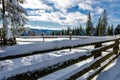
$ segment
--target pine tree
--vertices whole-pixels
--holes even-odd
[[[120,34],[120,25],[119,23],[115,29],[115,35],[116,35]]]
[[[96,31],[95,36],[99,36],[99,26],[97,24],[96,29]]]
[[[107,34],[109,35],[113,35],[114,34],[113,25],[109,26],[108,25]]]
[[[114,34],[114,30],[113,25],[111,27],[110,34],[113,35]]]
[[[73,27],[72,31],[72,35],[75,35],[75,28]]]
[[[70,27],[68,27],[67,30],[66,35],[69,35],[70,31]]]
[[[88,18],[86,25],[86,34],[87,36],[91,36],[92,34],[92,28],[91,15],[89,11]]]
[[[100,36],[101,36],[103,32],[102,28],[101,19],[101,15],[98,21],[97,28],[98,33],[97,31],[99,37]]]
[[[51,35],[55,35],[55,31],[53,31],[52,30]]]
[[[107,12],[104,8],[103,14],[102,12],[101,19],[102,29],[103,33],[102,31],[102,36],[106,36],[107,34],[107,23],[108,25],[107,20]]]
[[[81,28],[77,27],[77,35],[81,34],[80,33],[80,29]]]
[[[66,35],[64,33],[64,29],[62,29],[61,34],[62,35]]]
[[[80,24],[79,31],[79,35],[83,35],[84,34],[83,31],[82,26]]]
[[[108,26],[108,32],[107,30],[108,33],[106,34],[111,35],[111,28],[112,27]]]
[[[77,35],[77,31],[78,33],[77,28],[76,26],[75,28],[75,29],[74,33],[75,31],[74,35]]]
[[[0,0],[2,5],[2,16],[1,14],[3,22],[4,36],[3,35],[4,43],[5,45],[7,39],[8,41],[9,39],[14,37],[11,31],[8,26],[9,25],[13,27],[14,28],[18,28],[16,27],[22,26],[26,23],[27,19],[26,19],[25,15],[27,15],[27,13],[24,9],[24,8],[19,5],[19,2],[23,2],[23,0]]]
[[[107,26],[108,22],[107,24],[107,12],[104,8],[104,10],[100,17],[98,22],[97,27],[98,31],[97,29],[98,33],[99,36],[104,36],[108,34],[108,32],[107,28],[108,30]]]

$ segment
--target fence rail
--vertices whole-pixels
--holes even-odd
[[[43,69],[39,69],[34,71],[30,71],[20,74],[18,74],[18,75],[7,78],[9,80],[14,79],[19,80],[23,79],[21,80],[35,80],[42,77],[47,75],[58,70],[62,69],[74,64],[85,60],[89,58],[94,57],[94,61],[88,66],[72,75],[67,76],[66,79],[70,80],[74,80],[83,75],[87,73],[91,70],[94,70],[94,73],[88,76],[87,79],[87,80],[91,80],[93,78],[97,75],[105,68],[113,61],[119,56],[120,52],[119,45],[119,41],[120,39],[115,39],[111,40],[101,41],[90,43],[74,46],[67,46],[63,48],[52,49],[48,50],[42,51],[33,52],[32,54],[25,54],[19,55],[9,56],[1,58],[0,59],[1,60],[11,59],[16,58],[24,57],[26,56],[38,54],[42,54],[46,52],[50,52],[53,51],[66,49],[73,48],[81,47],[85,46],[94,45],[94,47],[95,49],[89,52],[91,54],[87,55],[79,56],[78,58],[74,59],[67,60],[61,63],[53,64],[55,65],[47,66],[47,67]],[[104,53],[101,53],[109,49],[110,49],[112,48],[112,51],[108,53],[104,56],[101,55]],[[101,45],[104,43],[111,42],[111,41],[115,41],[111,44],[102,46],[104,45]],[[109,62],[108,62],[103,65],[101,65],[104,61],[109,60]]]

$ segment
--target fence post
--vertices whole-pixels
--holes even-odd
[[[0,37],[0,46],[2,46],[2,39]]]
[[[97,51],[95,55],[94,53],[94,59],[100,56],[101,56],[101,51],[98,51],[98,53]],[[94,48],[98,48],[102,46],[102,43],[96,43]]]
[[[70,31],[69,34],[70,38],[69,36],[70,41],[72,38],[72,31]],[[69,50],[71,53],[71,48]]]
[[[44,37],[44,32],[42,32],[43,42],[45,42]]]
[[[70,40],[72,39],[72,31],[69,32]]]
[[[100,50],[94,54],[94,59],[96,59],[96,58],[101,56],[101,51]],[[98,43],[100,42],[96,43],[94,48],[97,48],[102,47],[102,43]],[[96,69],[101,66],[99,65],[101,64],[96,64],[98,65],[94,66],[95,70]]]
[[[115,43],[115,47],[113,47],[113,50],[116,55],[118,54],[119,48],[119,39],[116,39],[114,45]]]

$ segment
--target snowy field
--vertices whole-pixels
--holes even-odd
[[[24,44],[36,43],[43,42],[43,38],[17,38],[17,44],[21,45]],[[62,40],[69,40],[69,38],[45,38],[45,40],[44,38],[45,42],[57,41]]]
[[[69,51],[69,49],[58,51],[51,52],[49,53],[33,55],[34,56],[30,56],[14,59],[2,61],[0,61],[0,79],[4,78],[5,77],[10,77],[11,75],[15,75],[15,74],[24,72],[30,70],[39,69],[40,67],[43,68],[49,65],[54,64],[61,61],[61,62],[67,59],[75,58],[84,55],[88,54],[86,53],[94,49],[94,46],[85,46],[87,47],[82,47],[74,49],[71,50],[73,51]],[[0,55],[1,57],[9,55],[13,55],[19,53],[17,54],[26,53],[37,50],[43,50],[47,49],[56,48],[57,46],[57,48],[65,46],[72,46],[78,44],[83,44],[92,42],[108,40],[116,38],[117,37],[97,37],[99,38],[93,37],[80,37],[78,38],[74,38],[71,40],[68,39],[70,38],[47,38],[46,37],[45,42],[42,42],[43,39],[39,38],[33,39],[35,38],[28,38],[30,39],[24,38],[17,38],[18,44],[15,46],[10,46],[3,48],[1,48]],[[88,64],[94,59],[90,58],[82,62],[77,63],[71,66],[66,68],[66,69],[61,70],[49,75],[41,78],[38,80],[59,80],[63,79],[67,76],[74,73],[75,72],[79,69],[81,69],[87,66],[86,64]],[[100,76],[98,76],[97,80],[118,80],[113,78],[114,77],[110,75],[108,76],[107,75],[108,72],[109,74],[109,70],[106,70],[106,71],[100,74]],[[118,64],[117,66],[116,64],[113,69],[111,68],[112,71],[117,70]],[[82,80],[86,77],[81,77],[83,78],[79,78],[76,80]],[[117,71],[116,74],[119,75],[120,71]],[[109,77],[110,76],[112,77],[112,79],[109,79]],[[107,43],[103,45],[106,45],[111,43]],[[106,77],[103,76],[103,74],[106,75]],[[120,62],[120,60],[117,61]],[[60,74],[63,73],[65,74]],[[115,64],[115,62],[113,63]]]

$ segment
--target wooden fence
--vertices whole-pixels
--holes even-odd
[[[13,76],[6,79],[9,80],[13,80],[11,79],[22,80],[37,80],[37,79],[47,75],[51,73],[67,67],[74,64],[85,60],[89,58],[94,57],[94,61],[88,66],[81,70],[77,72],[73,75],[67,76],[66,77],[67,80],[74,80],[81,76],[82,76],[87,73],[91,70],[94,70],[94,72],[87,77],[87,80],[91,80],[103,70],[110,64],[118,57],[120,53],[119,46],[119,41],[120,39],[114,39],[112,40],[101,41],[97,42],[84,44],[76,46],[69,46],[62,48],[58,49],[60,48],[53,50],[53,49],[45,51],[41,51],[35,52],[31,54],[25,54],[13,56],[8,57],[0,58],[0,60],[3,60],[10,59],[23,57],[31,55],[40,54],[47,52],[55,51],[60,50],[74,48],[82,47],[85,46],[94,45],[94,47],[95,49],[90,51],[89,53],[91,54],[87,55],[84,55],[79,57],[79,58],[67,60],[61,63],[53,64],[55,65],[47,66],[47,67],[43,69],[39,69],[34,71],[29,71],[25,73],[19,74],[18,74],[15,76]],[[112,51],[111,51],[105,55],[104,56],[102,55],[104,51],[109,50],[107,49],[112,49]],[[107,45],[103,45],[104,43],[108,43],[106,42],[114,42],[111,44]],[[106,61],[106,60],[110,60],[103,65],[101,65],[102,63]]]

